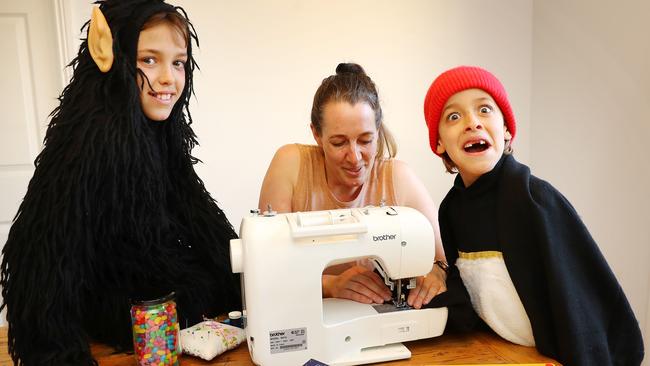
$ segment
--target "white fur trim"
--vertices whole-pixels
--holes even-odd
[[[473,307],[479,316],[501,337],[513,343],[525,346],[535,346],[531,324],[506,268],[502,255],[498,252],[491,252],[487,255],[480,255],[487,252],[478,252],[476,253],[467,253],[464,258],[462,252],[456,263],[463,281],[469,293]]]

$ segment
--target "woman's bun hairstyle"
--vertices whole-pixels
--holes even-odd
[[[336,68],[336,73],[337,75],[341,75],[347,73],[353,74],[366,75],[365,70],[359,65],[355,63],[340,63]]]

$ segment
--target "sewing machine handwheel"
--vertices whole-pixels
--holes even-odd
[[[243,270],[243,256],[242,243],[241,239],[230,239],[230,254],[231,268],[233,273],[241,273]]]

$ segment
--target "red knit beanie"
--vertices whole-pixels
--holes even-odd
[[[476,88],[484,91],[491,95],[497,104],[503,116],[506,127],[514,139],[516,132],[516,125],[514,115],[509,102],[505,89],[499,80],[491,73],[481,68],[472,66],[460,66],[446,71],[440,75],[434,80],[429,89],[425,98],[424,107],[425,120],[429,129],[429,136],[430,146],[434,153],[437,154],[436,149],[438,141],[438,128],[442,111],[449,98],[455,94],[464,90]]]

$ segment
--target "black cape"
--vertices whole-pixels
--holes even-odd
[[[537,348],[541,353],[554,358],[566,365],[640,365],[644,355],[643,343],[638,323],[621,288],[595,242],[575,210],[565,197],[548,183],[531,175],[528,167],[519,163],[511,156],[506,156],[499,179],[497,190],[497,235],[508,271],[530,320]],[[477,317],[466,313],[468,308],[459,299],[468,298],[460,280],[458,270],[452,266],[447,285],[456,302],[450,309],[450,320],[457,322],[456,328],[467,329]],[[450,265],[456,264],[458,253],[449,221],[449,206],[457,193],[455,189],[451,189],[441,204],[439,212],[440,228],[446,254]]]

